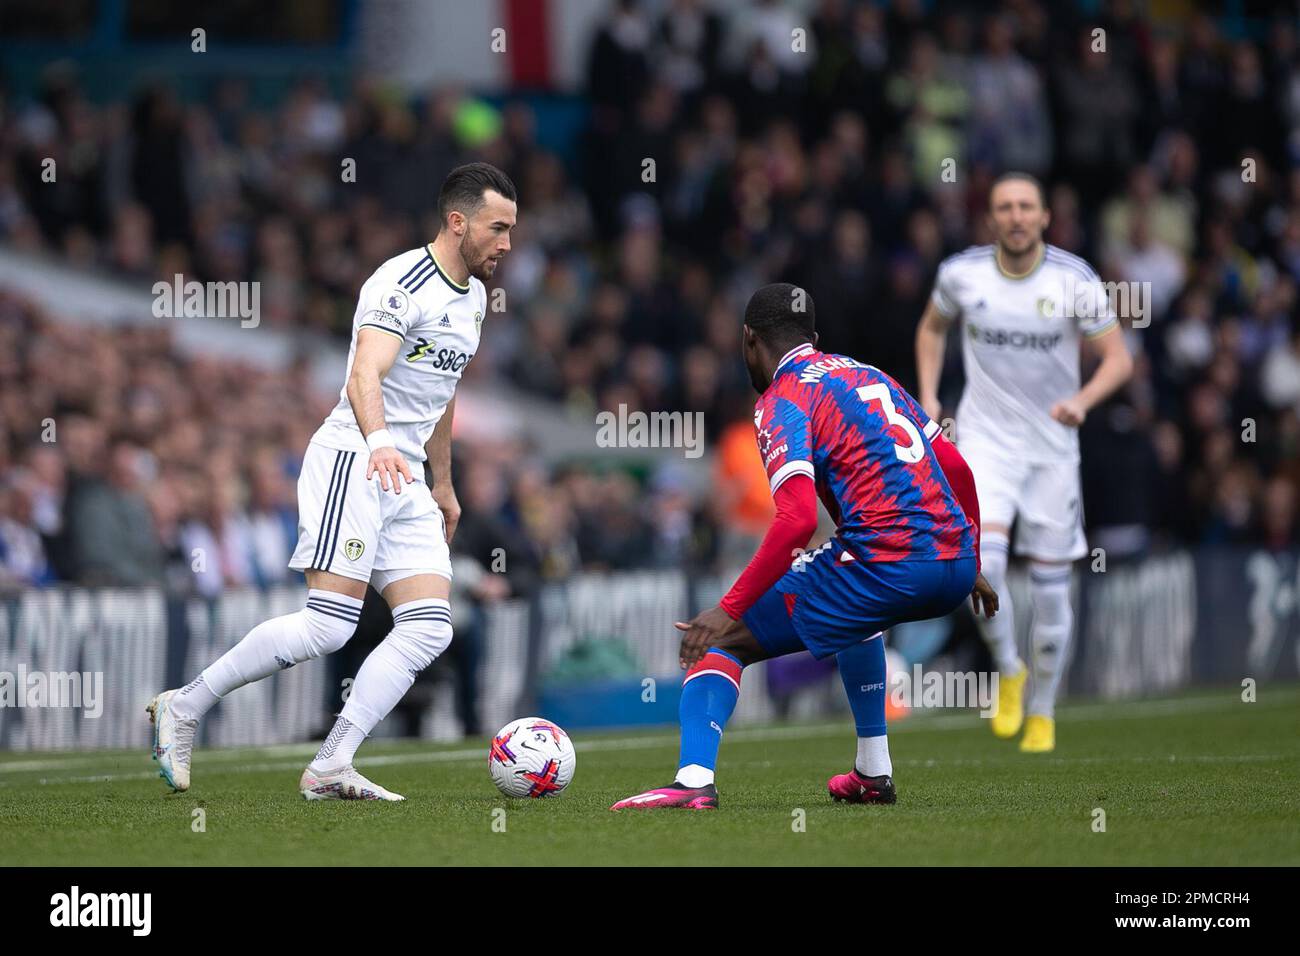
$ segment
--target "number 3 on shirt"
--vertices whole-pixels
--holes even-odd
[[[925,446],[918,430],[912,421],[897,411],[887,385],[883,383],[877,383],[872,385],[859,387],[856,391],[860,399],[865,402],[879,401],[889,423],[904,430],[909,438],[910,444],[906,446],[895,444],[895,454],[901,460],[908,463],[915,463],[925,456]]]

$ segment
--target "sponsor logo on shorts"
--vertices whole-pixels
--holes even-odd
[[[351,561],[356,561],[364,552],[364,544],[360,539],[353,538],[345,540],[343,548],[344,554]]]

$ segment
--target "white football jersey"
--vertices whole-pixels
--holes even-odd
[[[1019,279],[1004,274],[995,257],[995,245],[970,248],[941,262],[931,299],[943,318],[960,319],[966,384],[957,412],[956,433],[959,444],[970,441],[991,442],[1020,459],[1039,462],[1079,460],[1077,430],[1054,421],[1049,414],[1054,403],[1074,395],[1080,387],[1080,338],[1102,335],[1118,325],[1104,287],[1087,261],[1048,244],[1037,267]]]
[[[355,313],[347,369],[350,378],[360,328],[371,328],[396,337],[403,342],[395,361],[381,383],[385,421],[399,452],[416,465],[426,460],[425,445],[452,398],[463,371],[476,352],[486,308],[486,287],[473,276],[465,287],[453,283],[435,261],[430,244],[389,259],[363,284]],[[331,448],[369,453],[347,396],[346,379],[339,401],[311,440]]]

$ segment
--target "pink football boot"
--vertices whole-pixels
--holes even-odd
[[[855,803],[869,803],[892,804],[896,803],[896,791],[891,777],[887,775],[870,777],[859,774],[855,768],[851,772],[834,776],[828,780],[828,791],[834,800]]]
[[[717,810],[718,802],[716,786],[712,784],[698,788],[687,788],[675,782],[669,786],[644,792],[619,801],[611,807],[612,811],[632,809],[678,808],[692,810]]]

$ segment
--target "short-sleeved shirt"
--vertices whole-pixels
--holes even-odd
[[[824,353],[805,343],[784,356],[771,383],[756,402],[755,423],[760,454],[773,492],[792,476],[802,474],[813,477],[819,496],[837,525],[837,538],[860,561],[943,560],[972,556],[975,552],[974,530],[947,481],[928,441],[940,430],[906,391],[884,372],[846,356]]]
[[[961,321],[966,386],[957,411],[956,432],[959,446],[971,441],[994,444],[1007,455],[1034,462],[1078,461],[1078,431],[1051,418],[1052,405],[1075,394],[1080,388],[1080,339],[1106,334],[1118,325],[1104,286],[1087,261],[1048,244],[1038,265],[1022,278],[1005,275],[997,261],[993,244],[968,249],[941,262],[931,300],[943,318]]]
[[[351,376],[359,331],[373,329],[401,340],[399,354],[381,384],[386,425],[393,437],[398,451],[411,462],[420,463],[426,459],[424,447],[452,398],[464,370],[477,351],[486,304],[486,287],[472,276],[466,286],[453,282],[436,262],[430,245],[401,254],[386,262],[363,284],[355,313],[345,383],[338,402],[312,440],[337,450],[367,450],[347,394],[346,378]]]

